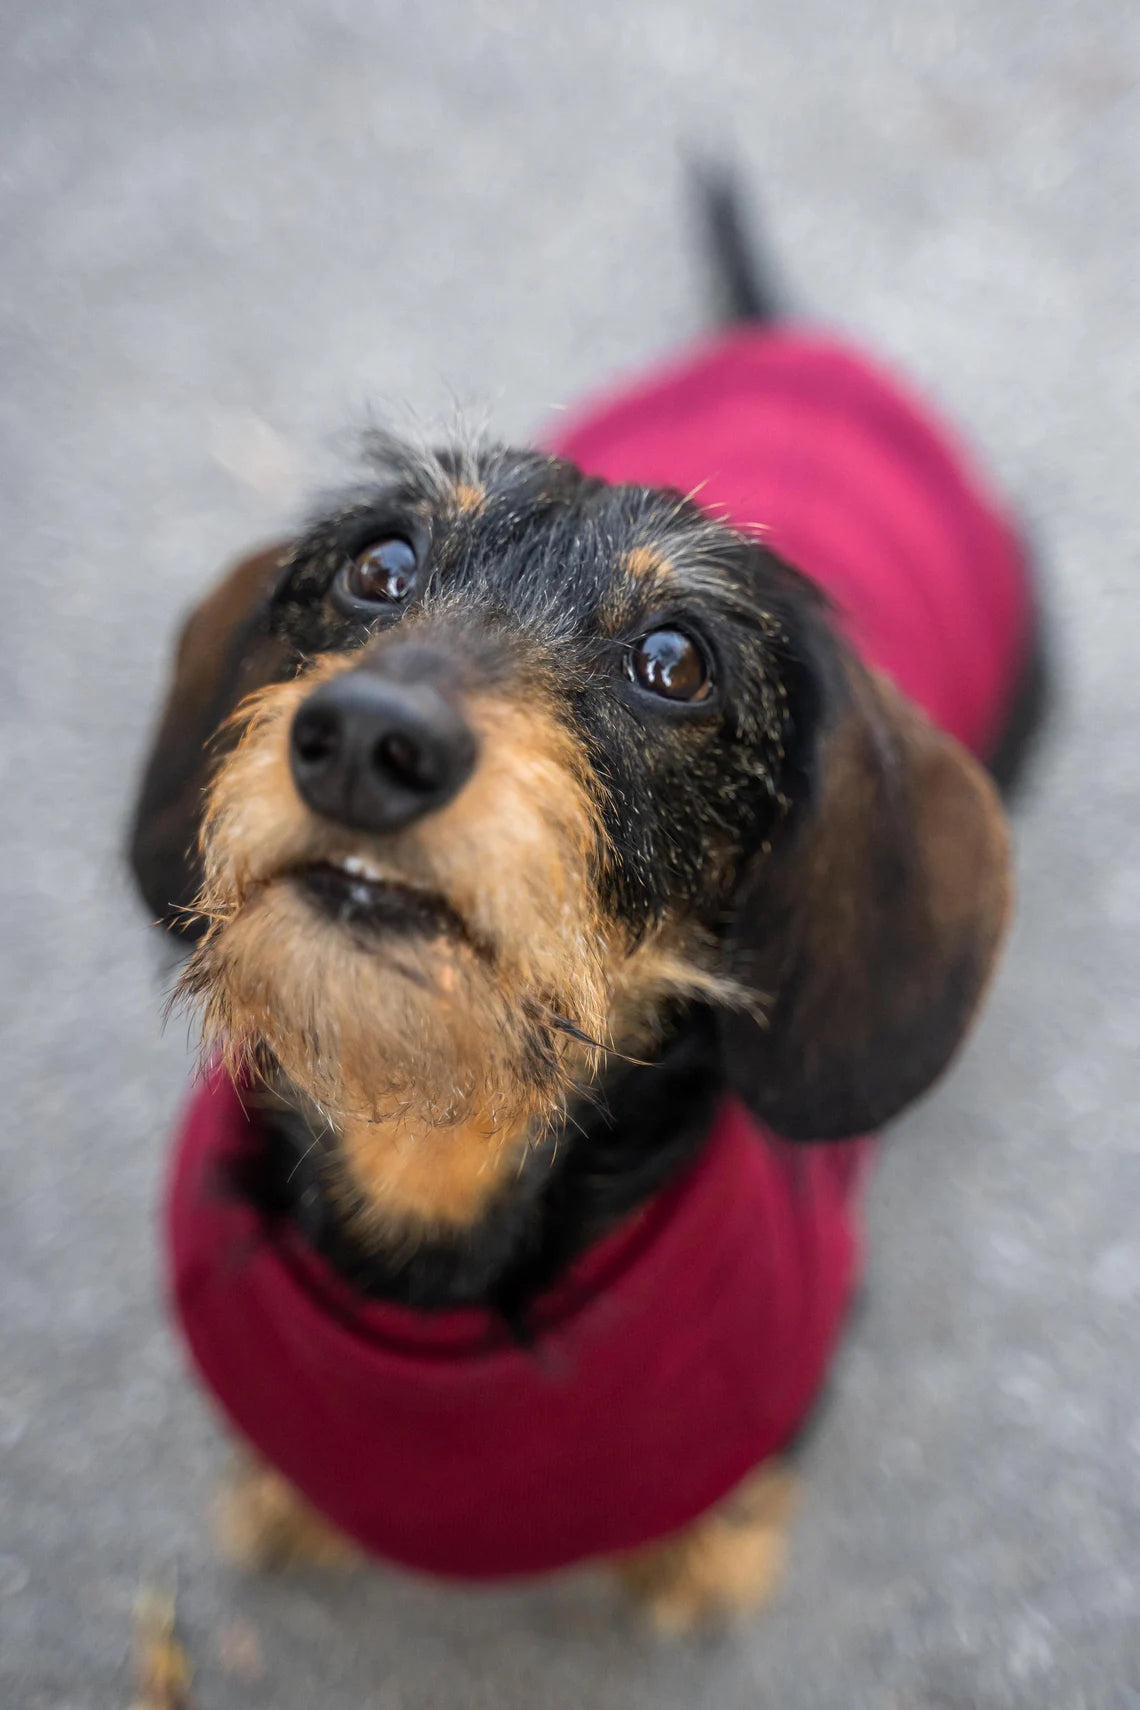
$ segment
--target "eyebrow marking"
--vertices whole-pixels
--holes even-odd
[[[628,574],[634,578],[640,580],[669,573],[672,567],[667,557],[657,547],[642,544],[632,548],[624,557],[623,567]]]
[[[485,491],[480,487],[468,482],[461,481],[454,487],[454,497],[457,510],[464,514],[476,514],[482,507],[486,499]]]

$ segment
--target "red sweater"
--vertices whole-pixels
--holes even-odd
[[[259,1142],[235,1088],[218,1073],[195,1092],[178,1138],[169,1190],[167,1230],[173,1302],[198,1370],[231,1424],[343,1531],[377,1555],[429,1572],[471,1578],[526,1574],[628,1549],[684,1526],[792,1437],[822,1385],[858,1271],[858,1186],[869,1143],[796,1148],[762,1130],[736,1101],[726,1099],[697,1163],[582,1258],[536,1306],[537,1348],[520,1351],[487,1312],[465,1308],[431,1315],[355,1297],[293,1229],[268,1224],[224,1187],[228,1163]],[[701,504],[741,525],[765,525],[765,539],[827,588],[862,656],[888,672],[932,718],[980,753],[997,737],[1027,648],[1029,603],[1024,566],[1009,524],[945,430],[893,383],[835,342],[797,331],[738,330],[583,413],[554,448],[594,474],[699,492]]]

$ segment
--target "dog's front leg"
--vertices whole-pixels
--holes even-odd
[[[675,1634],[752,1612],[767,1602],[778,1584],[786,1552],[786,1536],[798,1495],[797,1479],[783,1463],[775,1459],[752,1471],[729,1497],[684,1530],[613,1563],[616,1573],[660,1631]]]
[[[213,1505],[213,1531],[219,1551],[232,1564],[248,1571],[282,1570],[297,1567],[354,1567],[362,1558],[354,1544],[320,1516],[282,1475],[244,1448],[235,1448]]]

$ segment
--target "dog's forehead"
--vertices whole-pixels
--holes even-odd
[[[632,483],[610,483],[554,456],[495,447],[474,458],[446,452],[438,454],[429,500],[434,545],[441,562],[492,558],[505,574],[544,564],[553,579],[594,587],[604,604],[649,603],[690,593],[712,596],[733,586],[730,566],[736,537],[677,491]]]
[[[276,597],[274,624],[308,649],[349,645],[355,633],[335,597],[336,578],[354,558],[384,538],[403,536],[412,544],[421,567],[415,605],[421,613],[464,604],[483,618],[510,613],[521,629],[549,645],[627,639],[640,625],[671,621],[714,630],[768,631],[766,612],[780,590],[755,542],[703,513],[691,499],[671,489],[607,482],[547,453],[490,445],[423,450],[386,437],[370,450],[370,478],[324,503],[288,556]]]

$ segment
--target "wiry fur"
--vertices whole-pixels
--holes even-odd
[[[367,839],[310,813],[297,794],[289,769],[288,734],[295,712],[314,688],[358,663],[356,651],[320,655],[289,682],[261,690],[241,708],[242,737],[217,771],[201,834],[205,879],[199,906],[209,925],[182,978],[182,994],[202,1003],[206,1049],[223,1054],[239,1077],[268,1065],[287,1078],[321,1125],[340,1135],[339,1159],[359,1196],[356,1226],[406,1239],[409,1222],[422,1230],[471,1224],[507,1170],[548,1141],[574,1093],[594,1083],[606,1052],[648,1049],[658,1037],[662,1005],[682,994],[748,1000],[713,969],[715,945],[694,923],[626,921],[598,900],[614,851],[601,819],[598,784],[550,688],[552,648],[524,647],[516,636],[507,682],[500,662],[469,658],[465,711],[479,742],[480,766],[459,798],[398,836]],[[360,854],[413,894],[442,901],[438,924],[377,952],[375,940],[328,927],[293,882],[305,866]],[[464,657],[446,601],[431,623],[424,614],[404,619],[399,638],[449,635]],[[372,656],[391,643],[380,637],[368,644]]]
[[[302,804],[290,778],[287,744],[290,719],[317,679],[342,671],[350,662],[332,657],[293,682],[257,696],[242,741],[218,774],[205,819],[206,884],[202,902],[212,924],[185,975],[186,991],[204,997],[207,1040],[248,1061],[263,1045],[309,1096],[337,1119],[376,1120],[406,1117],[424,1126],[452,1126],[477,1114],[494,1130],[517,1123],[557,1095],[565,1083],[569,1042],[551,1019],[565,1016],[592,1038],[606,1026],[605,950],[588,871],[597,837],[596,819],[564,732],[532,712],[525,742],[520,739],[518,711],[500,699],[471,710],[482,737],[483,761],[470,789],[426,822],[396,837],[369,840],[319,819]],[[300,898],[290,879],[305,864],[361,851],[411,890],[445,899],[458,929],[410,936],[382,954],[350,931],[334,930]],[[480,876],[511,871],[510,888]]]
[[[245,702],[207,795],[201,833],[203,935],[181,987],[203,1010],[206,1046],[274,1087],[262,1204],[322,1203],[317,1242],[361,1287],[427,1304],[491,1298],[511,1315],[571,1257],[690,1157],[726,1072],[785,1099],[787,1120],[805,1129],[854,1094],[827,1071],[851,1034],[871,1038],[883,983],[874,965],[797,969],[806,947],[827,946],[829,910],[862,920],[869,944],[888,932],[921,981],[937,982],[953,951],[931,932],[933,889],[962,893],[951,914],[968,955],[968,981],[950,980],[936,1034],[922,1035],[922,1006],[907,1008],[921,1037],[887,1053],[876,1072],[876,1121],[910,1056],[923,1076],[960,1030],[993,955],[1001,897],[983,901],[971,862],[957,879],[927,861],[917,795],[890,785],[841,898],[830,895],[815,826],[847,848],[840,805],[863,774],[840,756],[865,750],[873,778],[891,746],[865,737],[866,676],[832,635],[821,597],[751,536],[711,520],[680,494],[593,480],[557,459],[468,440],[438,452],[373,435],[373,479],[325,506],[291,547],[274,555],[260,613],[243,620],[268,683]],[[404,830],[379,836],[350,831],[303,804],[289,768],[289,731],[297,710],[319,685],[354,669],[441,682],[474,736],[478,761],[460,793]],[[400,889],[408,920],[379,936],[314,908],[302,878],[312,864],[360,858]],[[711,664],[713,694],[691,705],[662,702],[633,683],[625,666],[638,636],[675,624],[697,637]],[[423,577],[408,608],[362,615],[336,595],[344,564],[371,542],[394,533],[415,543]],[[907,739],[915,777],[963,778],[961,816],[978,820],[980,861],[1001,869],[1000,834],[963,757],[919,722]],[[881,856],[913,873],[905,910],[881,891],[860,901]],[[799,1042],[803,1002],[788,1010],[788,993],[819,989],[817,1041]],[[790,1087],[768,1077],[769,1038],[800,1057]],[[750,935],[768,896],[786,898],[758,944]],[[648,1122],[660,1099],[664,1135]]]

